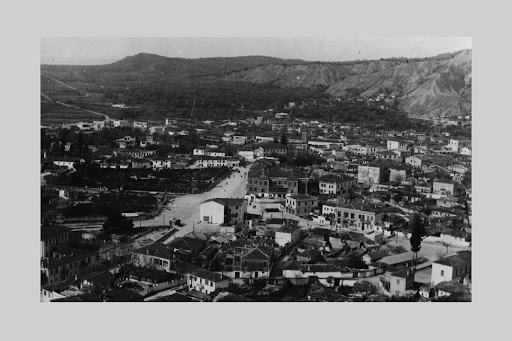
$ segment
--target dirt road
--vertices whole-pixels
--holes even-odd
[[[145,226],[168,225],[171,218],[179,218],[184,226],[180,227],[177,236],[183,236],[193,231],[193,224],[200,221],[200,205],[203,201],[214,198],[243,198],[246,192],[247,168],[241,167],[239,173],[235,172],[228,178],[223,181],[210,191],[198,194],[191,194],[178,197],[169,203],[166,209],[162,210],[161,214],[152,219],[139,222],[134,221],[135,226]]]

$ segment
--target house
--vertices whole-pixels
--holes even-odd
[[[247,201],[242,198],[215,198],[204,201],[200,206],[200,213],[201,221],[210,224],[215,224],[236,225],[244,222],[244,216],[247,211]]]
[[[460,149],[459,153],[463,155],[466,155],[471,156],[472,154],[472,153],[471,149],[467,147],[464,147]]]
[[[300,227],[295,224],[287,223],[275,231],[275,239],[276,243],[280,246],[291,245],[295,244],[300,238]]]
[[[394,161],[400,159],[400,155],[391,150],[388,150],[384,151],[380,151],[376,153],[376,155],[377,159],[390,160]]]
[[[247,194],[253,194],[266,197],[271,196],[284,198],[288,194],[295,194],[300,193],[305,194],[307,191],[308,178],[304,173],[293,170],[287,170],[279,168],[271,168],[267,171],[264,167],[259,166],[255,167],[251,167],[248,175],[247,188]]]
[[[138,266],[142,266],[151,267],[160,270],[168,271],[170,266],[170,260],[172,252],[171,248],[167,247],[167,246],[160,243],[155,242],[155,243],[136,249],[131,252],[131,263]]]
[[[201,268],[197,268],[187,273],[186,277],[186,281],[188,290],[195,290],[205,294],[210,294],[221,288],[228,288],[230,279],[227,277]]]
[[[151,168],[155,170],[164,169],[168,169],[172,168],[171,164],[171,160],[167,158],[161,157],[157,157],[153,156],[149,158],[149,161],[152,163]]]
[[[431,281],[433,285],[446,281],[452,281],[460,279],[464,276],[471,273],[471,251],[460,251],[454,255],[450,256],[434,261],[432,264]]]
[[[387,140],[387,149],[390,150],[398,149],[401,150],[406,150],[408,149],[408,145],[407,142],[398,140]]]
[[[450,139],[448,146],[448,148],[455,152],[460,152],[458,151],[465,147],[470,149],[471,147],[471,140],[461,139],[462,140],[456,139]]]
[[[404,268],[392,271],[388,271],[383,275],[380,276],[379,279],[380,284],[385,291],[385,292],[397,297],[405,295],[408,290],[412,289],[414,282],[414,273],[408,268]]]
[[[357,170],[357,178],[359,183],[363,183],[371,185],[375,183],[384,183],[389,181],[389,168],[393,166],[393,164],[383,160],[379,159],[372,162],[367,165],[358,165]]]
[[[433,188],[432,193],[436,194],[447,195],[445,196],[453,195],[457,195],[458,193],[458,186],[457,182],[449,180],[434,180],[433,183]]]
[[[266,278],[270,275],[271,263],[273,256],[273,248],[260,245],[252,248],[245,248],[239,256],[235,256],[234,278],[252,278],[256,279],[261,278]]]
[[[151,160],[145,159],[136,158],[131,160],[131,168],[136,169],[151,169],[153,165],[153,163]]]
[[[295,194],[287,197],[286,198],[285,211],[303,218],[309,216],[312,209],[318,207],[318,200],[316,197],[305,194]]]
[[[338,176],[333,174],[329,174],[323,176],[319,178],[319,189],[321,193],[326,194],[345,194],[351,192],[353,188],[357,186],[357,179],[351,177],[343,176]]]
[[[402,165],[398,165],[389,168],[390,173],[389,176],[390,181],[395,181],[399,183],[411,176],[411,172],[410,168]]]
[[[135,121],[133,123],[133,128],[137,128],[142,130],[146,130],[148,127],[148,126],[147,122],[143,122]]]
[[[421,286],[419,290],[419,295],[423,297],[428,299],[434,297],[435,295],[436,290],[435,289],[430,283],[426,283]]]
[[[60,159],[55,159],[53,162],[54,165],[61,167],[67,167],[69,171],[70,170],[75,170],[75,168],[74,166],[78,163],[83,162],[83,160],[76,158],[58,158]]]
[[[424,168],[430,166],[433,162],[431,158],[425,155],[421,154],[416,154],[418,155],[413,155],[406,158],[405,159],[405,164],[411,165],[411,166],[419,168]]]
[[[61,226],[41,226],[41,258],[47,258],[52,257],[51,250],[57,246],[67,246],[69,243],[69,228]]]
[[[248,161],[254,161],[255,157],[255,155],[254,151],[249,149],[250,150],[240,150],[238,151],[238,155],[242,158],[243,158]]]

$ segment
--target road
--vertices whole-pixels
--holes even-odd
[[[110,119],[111,118],[107,115],[87,109],[72,105],[58,101],[55,100],[55,101],[45,94],[41,92],[41,95],[50,101],[54,101],[56,103],[67,107],[81,110],[94,114],[101,116],[106,120]],[[44,74],[40,74],[62,85],[77,91],[85,95],[83,96],[87,98],[90,94],[84,92],[80,90],[66,84],[60,81],[48,76]]]
[[[233,172],[230,177],[224,180],[211,190],[207,192],[196,194],[190,194],[176,197],[162,210],[161,214],[152,219],[139,222],[134,221],[135,226],[145,226],[168,225],[170,219],[178,218],[184,226],[180,227],[176,235],[178,238],[192,232],[194,223],[200,222],[200,205],[203,201],[214,198],[244,198],[246,191],[246,184],[248,167],[240,167],[240,173]],[[147,237],[153,239],[150,235]]]

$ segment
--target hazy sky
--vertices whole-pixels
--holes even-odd
[[[407,57],[411,58],[433,56],[442,53],[472,48],[472,38],[424,37],[379,37],[375,38],[343,37],[278,38],[233,38],[223,37],[201,38],[144,38],[140,37],[134,38],[76,38],[41,38],[41,64],[102,64],[111,62],[143,52],[156,54],[169,57],[196,58],[209,57],[226,57],[256,55],[260,55],[311,61],[342,61],[386,58],[391,57]]]

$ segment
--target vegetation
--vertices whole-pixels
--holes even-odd
[[[126,234],[130,235],[134,232],[133,227],[133,222],[123,216],[122,216],[121,212],[118,207],[113,207],[112,212],[108,215],[107,219],[103,225],[103,232],[110,234]]]

